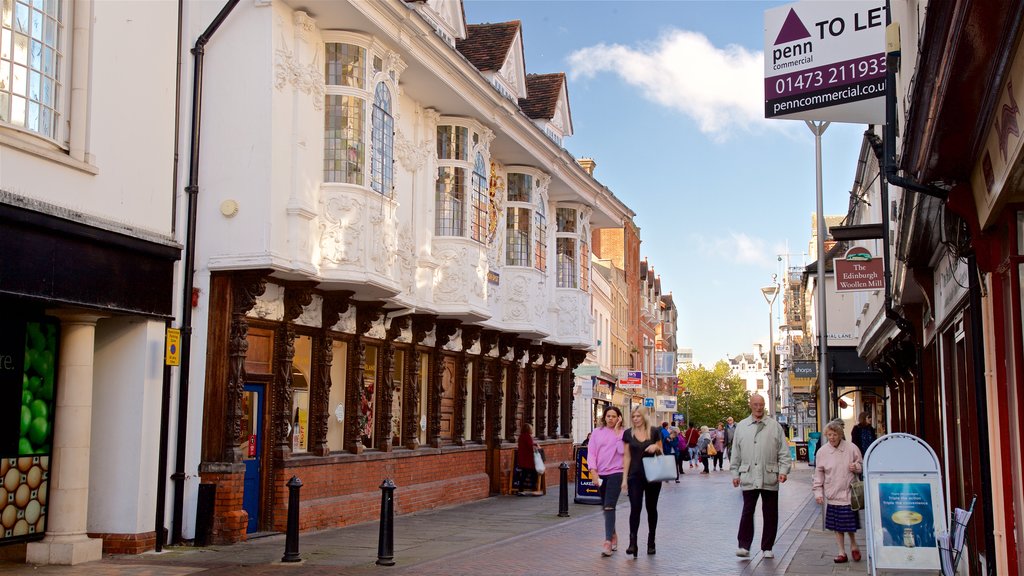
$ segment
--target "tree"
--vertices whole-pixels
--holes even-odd
[[[743,380],[738,376],[731,373],[727,362],[719,360],[711,371],[703,366],[690,367],[680,372],[681,383],[678,401],[679,410],[688,416],[689,422],[699,425],[706,425],[712,428],[720,421],[732,416],[737,422],[749,414],[749,393]],[[689,397],[682,394],[684,390],[689,393]]]

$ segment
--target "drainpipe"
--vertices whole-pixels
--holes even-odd
[[[175,471],[171,477],[175,484],[171,543],[180,543],[182,539],[182,523],[184,503],[185,455],[187,444],[188,391],[189,385],[192,326],[192,308],[196,234],[198,183],[199,172],[203,65],[206,45],[217,30],[240,0],[229,0],[202,34],[198,37],[191,52],[194,57],[194,76],[193,80],[189,183],[185,189],[188,195],[188,213],[187,217],[181,323],[182,343],[179,387]]]

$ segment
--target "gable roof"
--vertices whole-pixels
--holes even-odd
[[[480,71],[499,71],[504,64],[512,45],[520,29],[522,23],[518,20],[494,24],[473,24],[467,25],[467,37],[456,41],[456,48],[461,53]]]
[[[527,99],[519,99],[519,106],[527,116],[535,120],[541,119],[550,121],[555,115],[562,88],[565,83],[565,74],[560,72],[548,74],[529,74],[526,79],[527,91]]]

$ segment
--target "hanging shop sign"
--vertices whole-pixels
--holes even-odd
[[[884,289],[883,260],[874,257],[866,247],[856,246],[849,249],[843,258],[834,259],[834,265],[836,288],[837,292],[874,291]]]
[[[626,371],[624,375],[620,376],[618,386],[621,388],[639,389],[642,383],[643,375],[643,371]]]
[[[783,6],[765,11],[764,89],[765,117],[772,118],[873,124],[883,124],[885,120],[884,107],[886,65],[885,44],[885,1],[802,2]]]
[[[590,377],[599,376],[601,372],[600,366],[595,364],[581,364],[573,370],[573,374],[578,377]]]
[[[54,423],[54,407],[59,323],[46,319],[29,319],[7,316],[0,327],[0,484],[0,492],[6,496],[0,500],[0,544],[17,541],[37,539],[44,534],[47,516],[48,482]]]

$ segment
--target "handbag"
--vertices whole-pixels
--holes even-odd
[[[544,474],[545,470],[545,464],[542,456],[539,450],[534,450],[534,462],[536,471],[538,475]]]
[[[659,482],[676,479],[676,469],[673,457],[661,455],[654,455],[656,456],[642,458],[645,475],[648,482]]]
[[[715,456],[717,455],[717,451],[714,446],[713,444],[709,444],[707,448],[707,454],[710,458],[710,456]]]
[[[851,502],[850,506],[853,511],[858,511],[864,508],[864,489],[863,480],[855,479],[850,482],[850,500]]]

